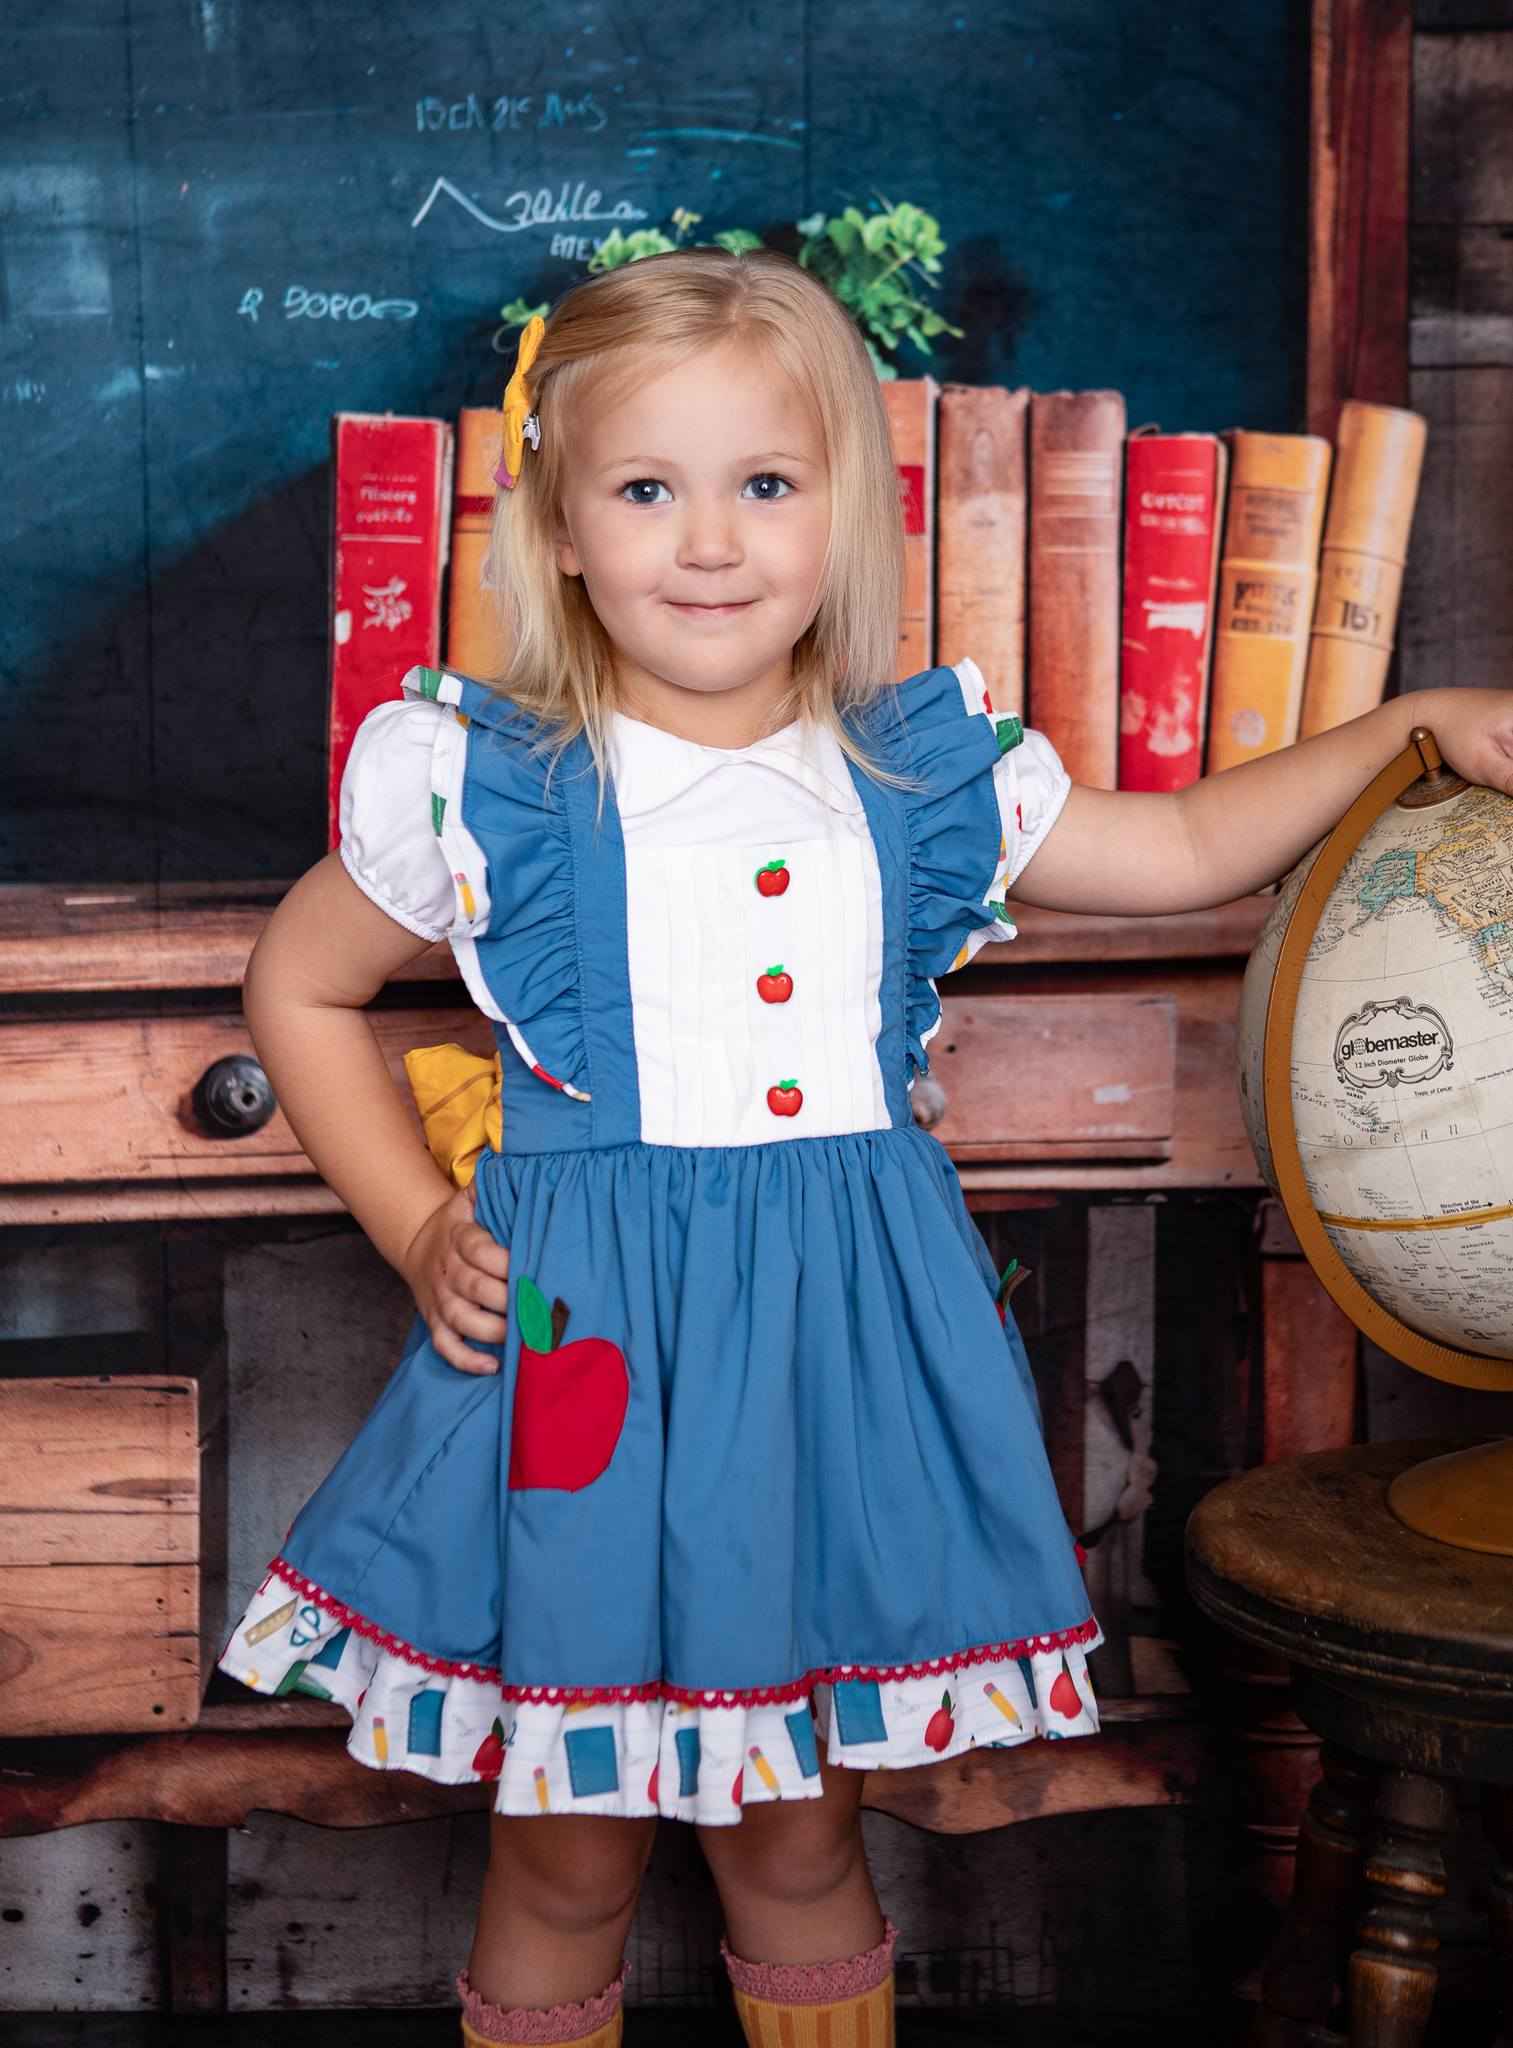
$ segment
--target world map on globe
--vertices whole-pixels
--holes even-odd
[[[1312,1203],[1340,1260],[1377,1305],[1425,1338],[1493,1358],[1513,1357],[1513,799],[1449,779],[1452,795],[1427,805],[1414,803],[1417,784],[1367,828],[1322,911],[1303,968],[1292,1038],[1291,1094],[1299,1154]],[[1238,1080],[1246,1129],[1264,1179],[1277,1192],[1263,1093],[1263,1050],[1268,1000],[1285,931],[1320,848],[1315,846],[1283,885],[1247,966],[1237,1018]]]

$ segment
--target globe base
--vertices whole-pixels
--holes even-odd
[[[1386,1495],[1390,1511],[1406,1526],[1433,1540],[1459,1548],[1513,1557],[1513,1440],[1513,1436],[1428,1459],[1406,1469],[1391,1484]]]

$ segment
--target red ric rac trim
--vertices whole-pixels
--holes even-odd
[[[884,1681],[938,1675],[959,1668],[1067,1648],[1092,1640],[1100,1631],[1092,1616],[1078,1626],[1044,1635],[974,1646],[938,1659],[898,1665],[843,1665],[813,1668],[800,1678],[779,1686],[726,1690],[681,1688],[658,1680],[638,1685],[603,1687],[526,1686],[501,1684],[498,1668],[433,1657],[416,1649],[335,1599],[280,1557],[271,1562],[269,1571],[348,1628],[401,1659],[435,1674],[467,1678],[498,1686],[504,1700],[534,1704],[628,1703],[666,1699],[684,1704],[713,1707],[773,1704],[803,1699],[817,1682]]]

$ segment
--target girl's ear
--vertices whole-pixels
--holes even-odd
[[[570,537],[564,517],[559,507],[555,522],[553,544],[557,565],[561,573],[571,576],[581,575],[582,567]]]

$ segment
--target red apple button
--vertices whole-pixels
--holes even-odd
[[[757,891],[765,897],[776,897],[785,892],[789,884],[790,876],[784,860],[780,859],[767,863],[756,871],[754,879]]]
[[[786,1079],[776,1084],[767,1091],[767,1104],[772,1113],[779,1116],[796,1116],[802,1104],[802,1094],[794,1079]]]
[[[782,1003],[788,1001],[793,991],[792,977],[784,970],[782,963],[770,967],[756,979],[756,989],[762,1000],[768,1003]]]

